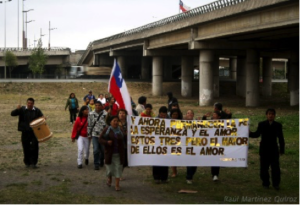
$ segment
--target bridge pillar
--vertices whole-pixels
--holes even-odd
[[[200,50],[199,65],[199,105],[202,106],[208,106],[213,104],[213,83],[214,75],[213,77],[214,57],[214,52],[211,50]]]
[[[155,56],[152,60],[153,61],[152,66],[153,71],[152,72],[152,92],[153,96],[160,96],[162,95],[162,91],[163,73],[163,59],[164,58]]]
[[[299,103],[299,53],[295,53],[297,52],[291,54],[291,58],[288,60],[290,61],[289,66],[290,67],[289,70],[288,79],[289,83],[290,99],[290,105],[293,106],[298,105]]]
[[[127,74],[127,69],[126,65],[125,58],[124,56],[119,56],[117,57],[118,63],[119,65],[121,70],[122,76],[125,80],[126,79],[128,75]]]
[[[163,79],[166,81],[172,81],[172,66],[174,62],[173,63],[173,58],[169,56],[170,57],[164,57],[163,72]]]
[[[230,59],[230,63],[229,61],[230,65],[230,78],[236,80],[237,76],[237,58],[233,58],[235,57],[231,58]]]
[[[272,58],[270,57],[264,57],[263,60],[263,78],[262,91],[262,95],[265,96],[272,96]]]
[[[238,56],[237,59],[237,71],[236,88],[236,95],[242,97],[246,97],[246,58],[243,56]]]
[[[259,55],[257,51],[252,49],[248,49],[247,51],[246,62],[246,106],[249,107],[254,107],[259,105]]]
[[[145,80],[146,80],[150,79],[150,75],[151,63],[151,59],[148,57],[142,57],[142,61],[141,74],[141,78]]]
[[[214,98],[218,98],[219,96],[219,57],[215,55],[214,54],[213,67],[213,96]]]
[[[193,57],[182,56],[181,61],[181,95],[184,97],[191,97],[192,95],[192,89],[193,71]]]

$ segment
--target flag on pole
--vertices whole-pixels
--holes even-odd
[[[132,115],[131,99],[128,91],[127,88],[125,81],[122,77],[121,70],[118,64],[116,59],[115,59],[111,74],[109,81],[108,89],[108,93],[109,91],[115,99],[119,105],[119,109],[120,108],[127,110],[128,114],[128,115]]]
[[[186,12],[190,10],[190,9],[191,8],[186,5],[180,0],[179,5],[181,11],[182,9],[182,12]]]

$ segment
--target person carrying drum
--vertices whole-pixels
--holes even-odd
[[[17,130],[22,132],[21,138],[23,149],[24,156],[24,160],[23,160],[27,168],[31,166],[33,168],[37,168],[38,159],[39,151],[39,143],[31,127],[30,126],[30,122],[38,118],[43,117],[43,114],[41,110],[34,106],[34,99],[32,98],[28,98],[27,101],[27,105],[25,106],[18,105],[16,109],[11,112],[11,116],[19,116],[18,128],[19,129]]]

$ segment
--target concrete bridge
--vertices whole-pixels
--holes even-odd
[[[29,58],[32,53],[33,49],[11,48],[0,48],[0,67],[4,67],[4,59],[5,51],[11,51],[17,58],[18,67],[16,67],[13,71],[14,75],[17,75],[17,77],[27,77],[25,76],[29,74],[28,65]],[[70,64],[70,60],[71,50],[68,48],[51,48],[49,51],[48,48],[44,48],[45,53],[48,57],[48,59],[45,67],[45,75],[53,74],[58,65],[68,65]],[[5,73],[3,68],[0,72],[0,77],[4,77]],[[8,68],[7,71],[7,77],[9,76],[8,72]]]
[[[185,97],[191,96],[192,90],[193,70],[199,67],[199,98],[200,106],[212,105],[213,99],[219,97],[219,61],[221,57],[230,58],[230,67],[231,77],[236,80],[236,95],[245,97],[245,106],[259,106],[259,83],[260,67],[262,67],[263,87],[262,96],[272,96],[272,58],[280,58],[287,59],[287,75],[289,87],[291,106],[299,104],[299,0],[221,0],[191,10],[188,12],[169,17],[125,32],[91,42],[79,62],[80,65],[89,65],[112,66],[113,58],[117,58],[124,78],[129,78],[138,72],[142,79],[152,78],[152,93],[157,96],[162,95],[162,81],[171,78],[174,73],[179,70],[181,77],[181,94]]]

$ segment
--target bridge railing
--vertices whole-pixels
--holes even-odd
[[[175,15],[155,22],[147,24],[143,26],[126,31],[112,36],[94,41],[93,43],[99,43],[119,38],[136,33],[142,32],[143,31],[161,26],[163,26],[167,24],[179,21],[188,18],[217,10],[226,7],[238,4],[250,0],[219,0],[199,7],[197,7],[186,12]]]
[[[27,49],[12,47],[1,48],[0,46],[0,52],[9,51],[17,52],[32,51],[36,49],[37,48],[25,48]],[[45,47],[41,49],[44,49],[42,50],[49,51],[70,51],[70,48],[64,47],[54,47],[50,48],[50,50],[46,47]]]
[[[149,29],[150,29],[162,26],[185,19],[189,18],[206,13],[220,9],[226,7],[238,4],[250,0],[219,0],[199,7],[197,7],[186,12],[182,13],[169,17],[163,19],[158,21],[153,22],[137,28],[131,29],[127,31],[120,33],[101,39],[90,42],[85,52],[82,56],[80,60],[79,59],[78,64],[81,64],[83,60],[91,48],[93,44],[97,44],[120,38],[126,36],[145,31]]]

